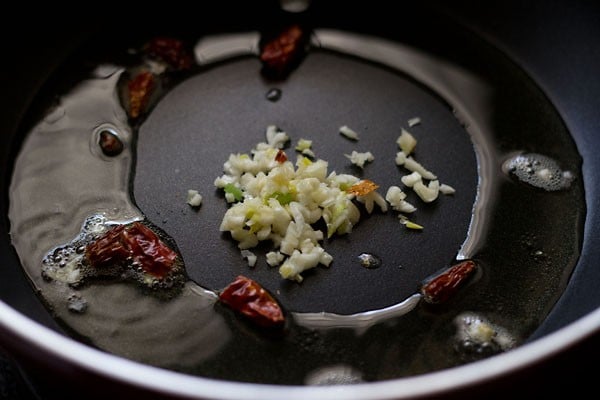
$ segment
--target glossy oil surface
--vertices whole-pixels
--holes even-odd
[[[498,109],[491,104],[468,116],[469,108],[463,109],[458,121],[453,115],[452,110],[459,106],[452,104],[439,93],[444,91],[434,87],[424,88],[415,83],[415,79],[390,71],[388,67],[361,61],[339,54],[315,52],[285,84],[279,86],[282,90],[282,98],[275,104],[268,102],[264,96],[269,86],[261,87],[258,63],[254,60],[236,60],[216,66],[212,69],[193,76],[168,94],[139,129],[139,135],[149,132],[145,143],[143,138],[138,138],[137,157],[134,185],[135,202],[126,199],[125,205],[115,207],[117,215],[124,210],[138,217],[144,215],[174,237],[183,254],[189,274],[196,283],[216,290],[223,284],[217,280],[212,284],[205,279],[220,279],[206,274],[201,268],[206,268],[202,254],[195,256],[186,256],[185,243],[177,238],[177,230],[185,225],[173,223],[179,218],[201,224],[203,220],[202,210],[196,214],[188,211],[184,202],[185,192],[194,179],[211,181],[215,176],[211,174],[202,175],[203,168],[181,168],[176,172],[172,162],[177,157],[169,157],[170,162],[152,164],[157,160],[151,150],[161,154],[166,146],[143,147],[157,137],[168,141],[169,137],[164,135],[165,129],[152,130],[153,119],[161,116],[160,112],[171,107],[169,101],[181,91],[195,92],[194,84],[210,77],[210,73],[227,75],[227,71],[238,68],[248,72],[249,79],[258,81],[260,90],[256,90],[256,103],[242,101],[242,103],[262,107],[284,104],[290,92],[290,99],[294,99],[293,80],[302,76],[302,68],[316,68],[321,71],[319,65],[346,65],[349,75],[363,70],[366,75],[386,76],[380,80],[394,82],[415,96],[400,96],[403,102],[408,98],[413,99],[420,96],[425,104],[423,111],[418,113],[423,121],[422,125],[413,129],[415,136],[420,128],[426,129],[428,122],[432,123],[433,139],[443,143],[450,138],[442,136],[442,127],[457,134],[455,141],[450,140],[451,144],[461,143],[457,150],[439,157],[439,149],[446,146],[434,144],[426,147],[427,139],[422,142],[424,154],[419,153],[420,160],[426,160],[434,171],[445,171],[444,165],[437,166],[434,161],[451,162],[464,155],[472,161],[463,165],[468,176],[462,192],[471,194],[466,201],[456,200],[462,208],[464,214],[450,213],[452,217],[456,217],[461,228],[451,232],[458,236],[453,242],[444,234],[440,235],[452,250],[438,253],[432,257],[441,257],[441,262],[426,263],[425,268],[416,268],[408,272],[408,265],[401,268],[399,274],[414,274],[411,281],[403,280],[404,275],[396,278],[406,285],[405,292],[393,293],[392,298],[384,296],[375,307],[371,305],[375,297],[384,292],[375,285],[366,285],[367,289],[375,289],[375,295],[367,294],[367,306],[356,305],[355,296],[342,297],[336,310],[331,304],[331,290],[317,298],[322,304],[315,305],[315,296],[306,295],[306,299],[297,301],[304,306],[283,303],[294,311],[320,311],[357,312],[397,303],[415,291],[419,281],[454,258],[467,235],[478,183],[476,178],[477,166],[472,142],[483,143],[495,150],[496,157],[486,170],[494,173],[479,177],[492,187],[493,198],[486,198],[484,194],[477,199],[482,214],[490,216],[485,230],[472,232],[482,232],[472,241],[478,245],[465,255],[481,260],[482,272],[480,279],[468,288],[466,294],[446,309],[434,310],[419,306],[414,312],[378,325],[357,336],[355,329],[313,330],[294,326],[285,340],[275,340],[262,336],[225,313],[229,334],[219,334],[219,340],[211,339],[209,332],[198,330],[192,317],[192,326],[184,330],[195,334],[180,339],[171,332],[149,339],[153,343],[171,343],[174,349],[173,354],[184,354],[183,358],[174,361],[160,353],[149,355],[127,353],[125,343],[135,341],[136,331],[155,318],[161,326],[194,314],[179,308],[180,300],[167,305],[154,303],[152,299],[138,297],[135,287],[117,284],[92,286],[83,290],[90,294],[85,296],[100,307],[102,301],[125,300],[119,303],[134,304],[128,313],[137,324],[128,323],[133,332],[129,333],[121,329],[123,320],[130,321],[119,312],[113,312],[114,307],[102,305],[102,310],[112,310],[109,314],[95,314],[88,309],[85,320],[67,313],[61,307],[60,300],[63,293],[53,294],[54,288],[44,283],[38,283],[43,289],[41,294],[54,303],[54,311],[81,335],[90,339],[100,347],[142,361],[204,375],[254,381],[264,381],[266,373],[252,370],[251,365],[259,359],[273,369],[269,375],[274,382],[291,383],[302,383],[306,378],[310,382],[320,382],[313,372],[324,366],[341,364],[351,366],[341,371],[351,371],[346,375],[353,380],[358,376],[364,380],[383,379],[442,368],[465,361],[454,349],[452,318],[462,310],[481,312],[509,330],[515,336],[522,340],[539,323],[560,292],[565,279],[568,275],[577,255],[578,241],[577,229],[570,235],[571,241],[564,241],[564,233],[548,229],[538,230],[540,224],[551,224],[549,216],[555,216],[559,209],[561,221],[567,226],[578,226],[581,216],[581,210],[567,205],[581,204],[581,188],[576,180],[569,190],[549,195],[510,179],[499,170],[494,170],[494,166],[502,165],[505,156],[515,151],[534,151],[554,157],[565,170],[571,171],[577,176],[579,160],[575,152],[565,152],[570,142],[568,135],[552,108],[526,78],[505,65],[507,75],[500,75],[508,81],[517,81],[521,89],[525,87],[535,106],[533,116],[520,115],[518,111],[493,116],[499,119],[492,126],[492,130],[478,129],[474,141],[473,125],[464,123],[465,118],[480,122],[486,111],[492,114],[498,113]],[[356,265],[354,258],[362,252],[371,251],[383,259],[382,267],[371,271],[357,266],[358,273],[377,274],[396,262],[396,250],[389,252],[389,237],[396,237],[385,229],[381,230],[379,225],[367,231],[363,224],[356,229],[363,228],[371,235],[380,235],[380,244],[386,250],[374,251],[363,247],[366,240],[356,240],[360,243],[353,255],[352,264]],[[185,173],[186,178],[179,180],[183,194],[179,197],[168,185],[178,181],[169,178],[153,182],[163,183],[158,186],[167,189],[172,201],[162,203],[167,196],[144,196],[144,190],[153,191],[157,186],[147,183],[158,175],[151,167],[157,167],[161,173]],[[385,222],[402,234],[402,245],[416,252],[428,250],[432,244],[438,245],[440,241],[424,235],[418,236],[419,244],[410,245],[404,241],[406,235],[410,244],[411,238],[396,221],[391,225],[391,215],[371,219]],[[40,247],[39,253],[69,240],[77,233],[81,223],[81,218],[68,218],[69,229],[63,230],[62,237],[52,237],[46,233],[48,245]],[[221,350],[214,354],[194,356],[180,348],[185,349],[184,342],[193,336],[195,340],[216,340],[210,347]],[[261,136],[263,123],[275,118],[264,112],[256,116],[256,137],[249,135],[243,139],[249,141],[247,146],[239,145],[239,151],[247,151]],[[107,340],[105,344],[87,332],[91,325],[111,327],[112,334],[107,336],[124,338],[123,342]],[[390,124],[398,125],[417,114],[409,108],[395,113],[385,112],[385,116],[391,119]],[[215,235],[206,236],[227,249],[233,258],[237,251],[229,239]],[[275,373],[299,359],[304,360],[305,369],[298,370],[293,373]],[[391,163],[389,167],[380,172],[383,180],[399,178],[400,172]],[[107,172],[108,168],[102,168],[98,175],[129,177],[127,167],[112,175],[115,171]],[[442,198],[443,202],[431,213],[432,217],[443,218],[444,206],[452,199]],[[34,281],[38,280],[35,257],[31,256],[31,262],[24,261],[25,265],[31,265],[29,272]],[[245,271],[244,261],[226,262],[225,268],[233,268],[237,271]],[[240,354],[244,354],[238,370],[225,369],[232,359],[239,359]],[[195,304],[205,304],[197,299],[203,296],[193,294],[182,298],[188,300],[191,308]],[[334,271],[320,270],[311,278],[325,282],[328,278],[325,274]],[[50,181],[50,184],[69,187],[68,180],[63,182],[64,174],[58,170],[57,175],[61,176],[60,181]],[[231,146],[227,144],[223,152],[216,152],[215,159],[224,160]],[[95,169],[87,170],[81,175],[88,177],[89,182],[94,182]],[[293,134],[294,130],[286,127],[286,122],[295,127],[291,119],[279,117],[286,130]],[[506,89],[492,85],[492,94],[503,96]],[[370,115],[375,122],[365,123],[367,127],[381,121],[374,110]],[[519,119],[521,130],[515,131],[510,123],[515,118]],[[114,122],[114,116],[97,118],[98,123]],[[545,139],[542,132],[548,132],[548,127],[557,143]],[[168,112],[167,116],[183,122],[191,120]],[[373,145],[394,148],[382,140],[374,140]],[[231,85],[237,88],[241,87],[253,93],[251,86],[242,81],[242,85]],[[342,154],[329,146],[323,147],[335,157]],[[208,223],[217,224],[219,219],[217,213],[208,218]],[[174,310],[174,315],[167,312],[156,312],[158,306]],[[385,130],[384,137],[388,134],[392,145],[396,135]],[[389,284],[390,280],[374,276],[375,281]],[[344,168],[347,163],[340,157],[337,163],[331,162]],[[95,156],[92,151],[82,152],[81,157]],[[204,307],[209,310],[201,315],[209,316],[214,314],[211,307]],[[431,161],[426,158],[428,148],[433,148]],[[39,183],[34,181],[29,193],[35,192]],[[369,118],[356,113],[347,113],[355,118]],[[85,131],[92,136],[97,123],[94,118],[93,129]],[[203,227],[196,227],[195,231],[207,235]],[[310,94],[310,99],[318,99],[320,92]],[[209,317],[211,321],[222,321],[221,316]],[[373,128],[375,138],[381,139],[379,131]],[[303,117],[296,124],[300,125],[310,119]],[[197,148],[200,152],[208,146],[189,147],[193,150]],[[77,207],[82,216],[91,213]],[[46,232],[58,232],[57,228],[45,228]],[[109,164],[113,169],[116,162],[103,160]],[[222,85],[232,84],[230,79],[225,79]],[[184,117],[193,119],[194,115],[184,113]],[[347,123],[335,121],[332,127]],[[190,247],[195,243],[201,251],[204,246],[198,246],[196,241],[192,241]],[[218,170],[220,166],[218,162],[211,166]],[[180,216],[171,210],[183,210]],[[111,319],[115,320],[114,325],[105,323]],[[277,354],[277,358],[271,359],[268,354]],[[316,80],[314,72],[307,76]],[[96,115],[94,110],[84,117]],[[167,117],[158,119],[163,122],[169,121]],[[73,128],[73,123],[67,123],[67,128]],[[91,209],[97,210],[98,205],[91,205]],[[303,295],[291,297],[290,302]],[[38,207],[48,210],[47,204]],[[59,200],[63,192],[55,194]],[[221,329],[210,329],[213,334]],[[374,91],[380,95],[386,90]],[[344,91],[354,89],[343,86]],[[117,164],[127,159],[123,156]],[[330,122],[329,118],[323,118],[324,122]],[[540,114],[545,118],[540,123]],[[215,204],[222,207],[223,201]],[[323,285],[332,285],[333,280]],[[231,334],[237,339],[228,339]],[[123,186],[116,187],[123,192]],[[343,67],[334,71],[344,71]],[[193,126],[203,126],[200,122]],[[100,109],[93,105],[92,110]],[[323,88],[315,83],[314,87]],[[325,104],[337,104],[332,101]],[[55,223],[48,220],[50,226]],[[274,275],[276,271],[267,271]],[[391,261],[386,262],[386,255]],[[342,139],[336,135],[335,140]],[[139,346],[146,349],[150,346]],[[330,92],[331,97],[337,95]],[[148,161],[144,164],[144,156]],[[350,105],[357,104],[354,100]],[[290,85],[289,91],[285,85]],[[177,135],[177,129],[172,129]],[[25,149],[24,154],[30,154]],[[257,267],[256,273],[261,273]],[[235,74],[238,78],[243,75]]]

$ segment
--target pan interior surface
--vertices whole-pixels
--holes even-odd
[[[141,121],[131,122],[120,96],[138,65],[132,60],[120,64],[121,55],[89,72],[82,67],[77,81],[59,70],[56,80],[63,82],[59,104],[47,107],[33,123],[16,159],[10,193],[11,236],[25,272],[53,315],[73,336],[99,348],[133,360],[194,375],[247,382],[287,384],[333,384],[385,380],[443,369],[493,355],[500,349],[477,346],[460,335],[461,326],[482,320],[514,346],[523,342],[544,319],[565,286],[578,257],[585,210],[578,152],[556,110],[527,76],[493,48],[456,30],[443,40],[465,48],[451,55],[430,43],[329,29],[314,29],[316,41],[303,62],[283,81],[264,79],[258,58],[251,52],[197,67],[190,72],[162,79],[160,95]],[[393,212],[364,215],[351,234],[324,241],[324,247],[335,257],[332,266],[309,271],[301,284],[282,280],[276,270],[264,264],[265,247],[257,250],[259,265],[250,269],[231,238],[217,229],[228,206],[213,184],[229,154],[249,152],[273,123],[293,137],[312,139],[315,153],[330,163],[330,169],[371,179],[384,189],[399,182],[405,171],[394,164],[400,128],[407,128],[419,139],[415,157],[457,190],[454,196],[443,196],[434,204],[419,204],[416,220],[426,228],[421,232],[407,231]],[[145,220],[174,242],[184,261],[188,280],[179,294],[170,299],[149,295],[131,282],[99,281],[80,286],[66,285],[41,274],[42,259],[74,240],[91,217],[120,222]],[[472,258],[478,262],[477,275],[451,302],[438,306],[412,302],[408,313],[361,324],[340,325],[335,318],[316,327],[306,315],[321,312],[340,315],[375,312],[411,299],[425,278],[459,259]],[[270,335],[244,322],[215,301],[215,294],[240,273],[261,282],[282,303],[291,322],[284,335]],[[536,186],[509,167],[522,156],[532,169],[545,162],[575,179],[558,191]],[[98,153],[96,137],[102,128],[116,132],[125,144],[125,151],[114,159]],[[374,152],[376,159],[362,169],[352,166],[344,155],[354,150]],[[204,196],[203,206],[194,210],[184,202],[187,189],[198,189]],[[356,260],[360,253],[370,253],[382,259],[379,269],[366,269]],[[361,133],[358,142],[349,141],[337,132],[345,124]],[[363,49],[376,47],[388,50],[383,58]],[[85,301],[85,311],[74,311],[73,298]],[[265,97],[274,88],[282,92],[277,102]],[[56,87],[48,86],[40,98],[54,97]],[[419,116],[421,124],[409,128],[407,120]],[[47,194],[43,202],[35,198],[39,190]],[[465,56],[477,48],[478,59]],[[284,150],[293,158],[293,144]],[[124,48],[110,50],[124,55]]]
[[[315,52],[284,82],[265,82],[260,73],[260,64],[254,57],[216,66],[177,86],[156,107],[140,129],[134,187],[136,202],[145,215],[174,238],[186,262],[188,275],[198,284],[216,290],[224,287],[239,274],[250,276],[272,291],[289,311],[350,314],[383,308],[400,302],[415,293],[421,281],[453,260],[467,233],[477,187],[477,166],[472,143],[448,106],[422,88],[393,72],[333,53]],[[380,185],[382,196],[391,185],[399,185],[404,172],[393,163],[398,149],[396,142],[402,128],[410,129],[418,139],[416,158],[433,171],[447,170],[440,178],[458,190],[456,196],[441,196],[436,204],[420,204],[414,220],[427,228],[421,232],[408,230],[400,224],[396,212],[365,214],[349,235],[325,239],[323,246],[334,258],[331,268],[312,269],[301,283],[282,279],[276,268],[267,266],[263,252],[255,268],[248,267],[234,241],[218,231],[227,207],[220,190],[214,187],[213,181],[223,174],[223,164],[231,154],[247,153],[265,139],[265,130],[270,124],[280,127],[292,138],[287,153],[295,161],[294,144],[301,138],[311,139],[315,156],[329,162],[329,171],[369,179]],[[375,160],[361,169],[345,158],[354,151],[373,152]],[[200,190],[204,195],[203,205],[195,212],[184,200],[187,188]],[[374,269],[361,267],[359,255],[369,253],[381,258],[381,267]],[[358,141],[347,140],[337,130],[345,124],[361,133]],[[281,99],[272,103],[265,96],[274,83],[281,92]],[[422,115],[422,125],[408,128],[406,120]],[[436,242],[436,252],[428,251],[431,242]],[[410,201],[417,205],[418,198],[411,195]]]

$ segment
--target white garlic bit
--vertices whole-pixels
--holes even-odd
[[[409,127],[412,127],[420,124],[421,123],[421,119],[419,117],[415,117],[410,119],[407,121]]]
[[[193,207],[199,207],[202,203],[203,198],[202,197],[197,190],[193,190],[191,188],[187,193],[187,204],[188,204]]]
[[[383,213],[387,211],[387,203],[383,196],[376,191],[372,191],[365,195],[359,196],[356,197],[357,201],[364,203],[366,211],[371,214],[376,203]]]
[[[283,148],[286,142],[289,141],[289,136],[285,132],[281,131],[274,125],[270,125],[267,127],[266,134],[267,144],[272,147],[280,149]]]
[[[396,142],[400,149],[407,155],[412,153],[416,146],[417,142],[413,135],[404,129],[402,129],[401,134],[398,138]]]
[[[391,206],[393,210],[398,211],[404,213],[411,213],[417,210],[412,204],[405,200],[407,195],[397,186],[390,186],[387,191],[385,199]]]
[[[420,199],[427,203],[430,203],[437,199],[439,192],[439,180],[431,180],[427,186],[421,181],[414,183],[413,189]]]
[[[351,140],[357,141],[359,138],[359,134],[347,126],[344,125],[339,128],[339,133]]]
[[[256,265],[257,257],[254,253],[248,250],[244,249],[245,250],[241,250],[241,254],[243,258],[247,259],[248,264],[250,267],[254,267]]]
[[[406,175],[401,178],[402,183],[406,186],[412,188],[417,182],[422,181],[422,176],[417,172],[413,172],[412,174]]]
[[[364,166],[367,162],[371,162],[374,161],[374,157],[372,153],[368,151],[366,152],[362,152],[352,151],[351,155],[345,154],[345,155],[352,163],[353,164],[361,168],[364,168]]]
[[[451,195],[455,193],[456,191],[452,186],[445,184],[441,184],[439,188],[439,190],[442,194],[447,195]]]
[[[431,180],[437,179],[436,175],[431,172],[418,162],[408,155],[402,165],[407,169],[412,172],[418,172],[424,179]]]

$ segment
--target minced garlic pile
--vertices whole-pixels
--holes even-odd
[[[224,190],[226,200],[233,205],[227,210],[221,223],[220,230],[230,232],[251,267],[256,264],[257,256],[249,250],[267,239],[273,243],[273,250],[266,254],[266,261],[271,266],[279,266],[279,273],[284,278],[302,282],[302,272],[318,265],[329,266],[334,258],[320,245],[324,238],[324,232],[313,228],[313,224],[322,219],[326,224],[328,237],[350,233],[360,217],[360,213],[353,200],[363,203],[366,211],[371,214],[375,204],[385,213],[389,203],[393,209],[400,212],[400,221],[412,229],[423,229],[420,225],[411,222],[402,213],[412,213],[417,209],[405,200],[406,194],[397,186],[389,187],[385,199],[377,192],[378,185],[368,180],[363,180],[353,175],[328,172],[328,162],[319,159],[313,160],[314,154],[310,148],[312,142],[303,138],[299,140],[295,149],[299,152],[295,164],[291,162],[281,148],[290,140],[288,135],[274,126],[268,126],[266,134],[266,142],[258,143],[250,154],[231,154],[223,166],[225,174],[215,180],[215,186]],[[402,182],[413,189],[426,202],[434,201],[442,187],[433,175],[409,156],[416,144],[416,140],[404,129],[397,142],[401,149],[395,161],[414,172],[402,178]],[[428,185],[423,184],[423,179],[431,180]]]

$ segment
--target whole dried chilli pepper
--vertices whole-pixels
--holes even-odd
[[[157,37],[148,42],[144,47],[144,50],[149,57],[155,59],[162,61],[175,70],[182,70],[189,69],[193,63],[193,59],[182,41],[177,39],[165,37]]]
[[[304,56],[306,40],[307,35],[299,25],[293,25],[283,31],[275,38],[265,43],[262,47],[260,58],[267,72],[276,75],[282,75],[286,72],[297,62]]]
[[[177,257],[177,253],[167,246],[152,230],[141,223],[135,222],[130,224],[116,226],[104,234],[98,239],[86,246],[85,257],[92,267],[99,268],[120,265],[140,266],[145,272],[157,278],[163,278],[171,271]]]
[[[128,83],[129,114],[130,117],[134,119],[139,117],[140,115],[146,108],[155,85],[155,79],[153,74],[148,71],[142,71],[133,77]]]
[[[425,301],[431,304],[438,304],[443,303],[450,299],[468,279],[472,275],[476,268],[476,263],[471,260],[466,260],[452,266],[440,274],[423,284],[420,291]]]
[[[121,236],[126,226],[127,225],[118,225],[105,233],[97,239],[86,246],[85,251],[85,256],[89,264],[95,267],[99,268],[123,264],[127,261],[131,254],[129,250],[121,241]]]
[[[274,298],[263,288],[258,283],[247,277],[240,275],[220,293],[219,298],[221,302],[247,318],[254,323],[265,328],[279,328],[283,327],[285,320],[282,309]]]

